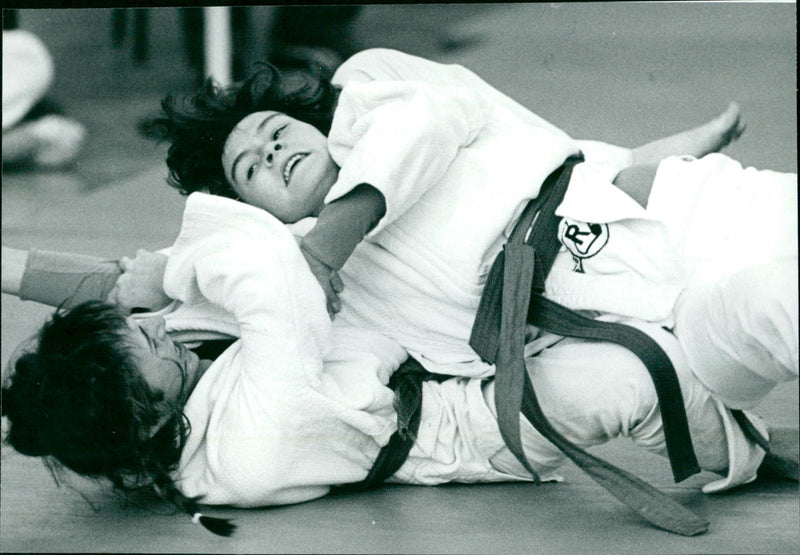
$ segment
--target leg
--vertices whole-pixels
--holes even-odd
[[[788,257],[739,271],[721,280],[701,284],[685,290],[677,302],[675,333],[696,376],[729,406],[736,408],[753,408],[777,383],[798,379],[798,258]]]
[[[179,9],[185,52],[186,57],[195,77],[195,83],[198,87],[204,80],[204,49],[203,45],[204,25],[202,8],[194,7],[184,7]]]
[[[661,214],[686,272],[685,287],[674,307],[675,333],[694,371],[725,403],[734,408],[752,408],[777,382],[798,379],[798,340],[797,175],[745,168],[722,154],[713,154],[696,161],[668,160],[661,164],[650,200],[651,206]]]
[[[732,101],[722,114],[702,125],[684,132],[651,142],[633,149],[633,165],[657,163],[668,156],[679,155],[689,155],[699,158],[713,152],[717,152],[740,137],[745,129],[745,125],[741,120],[741,113],[739,105]]]
[[[585,447],[601,444],[620,436],[630,437],[637,444],[653,452],[666,455],[662,423],[654,388],[645,368],[635,355],[616,345],[576,340],[563,341],[528,360],[528,370],[544,412],[556,429],[575,444]],[[723,489],[752,480],[764,453],[745,438],[729,413],[691,373],[674,337],[660,328],[650,325],[638,325],[657,340],[670,356],[678,373],[698,461],[703,469],[728,474],[728,478],[709,485],[711,490]],[[538,473],[549,474],[564,460],[560,453],[523,419],[522,426],[525,451]],[[503,449],[491,462],[502,471],[525,476],[524,471],[508,451]],[[486,387],[485,398],[494,411],[492,387]]]
[[[54,72],[52,58],[44,45],[35,35],[23,30],[3,31],[2,110],[2,127],[4,132],[22,119],[25,115],[44,95],[52,83]]]

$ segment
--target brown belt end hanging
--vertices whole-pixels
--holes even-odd
[[[692,536],[708,530],[708,522],[634,476],[580,449],[552,428],[539,406],[524,364],[524,335],[528,322],[559,335],[597,339],[615,342],[632,350],[647,366],[655,385],[664,422],[666,440],[675,479],[679,481],[700,471],[692,446],[679,384],[669,358],[649,336],[629,326],[609,326],[584,317],[543,297],[543,285],[559,247],[556,235],[558,223],[555,210],[563,198],[574,165],[583,160],[580,156],[569,159],[544,182],[539,196],[527,206],[507,243],[492,265],[472,331],[470,346],[486,361],[496,365],[495,396],[500,431],[509,449],[538,482],[538,477],[527,460],[521,443],[519,418],[521,412],[533,426],[609,492],[655,526],[681,535]]]

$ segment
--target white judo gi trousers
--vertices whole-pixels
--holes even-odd
[[[675,193],[675,219],[669,226],[681,230],[679,244],[693,270],[688,283],[674,306],[675,333],[693,371],[727,406],[741,409],[752,408],[778,383],[798,379],[798,271],[797,174],[745,168],[728,157],[717,154],[698,160],[671,158],[661,164],[656,179],[669,180]]]
[[[656,325],[626,322],[642,329],[659,342],[673,361],[680,381],[695,450],[702,469],[729,473],[727,477],[708,484],[702,489],[709,494],[752,480],[764,453],[747,438],[729,413],[731,408],[747,409],[756,406],[776,384],[798,378],[798,302],[797,175],[746,168],[726,156],[714,154],[703,158],[673,157],[660,164],[654,188],[664,221],[672,236],[673,247],[683,254],[689,278],[674,308],[674,336]],[[665,441],[655,390],[643,365],[629,350],[616,345],[565,339],[527,360],[527,367],[545,415],[559,432],[582,448],[597,445],[619,436],[631,437],[635,443],[656,453],[665,454]],[[522,442],[535,470],[545,475],[563,461],[563,455],[522,419]],[[511,453],[504,448],[492,460],[492,464],[507,473],[525,473]],[[484,399],[496,416],[493,382],[484,387]],[[752,414],[748,417],[767,436],[763,423]]]
[[[666,457],[666,444],[658,401],[651,379],[643,363],[628,349],[614,344],[576,339],[564,339],[525,361],[527,369],[543,411],[554,428],[572,442],[583,448],[599,445],[618,437],[630,437],[636,445]],[[703,492],[715,493],[753,480],[764,456],[764,451],[747,438],[726,407],[694,376],[674,336],[657,325],[631,321],[626,323],[641,329],[656,340],[673,362],[679,380],[695,451],[701,468],[725,476],[704,485]],[[521,417],[521,435],[525,453],[533,468],[544,479],[552,479],[557,468],[563,463],[565,455]],[[489,460],[495,469],[512,475],[527,476],[527,472],[507,448],[502,448]],[[494,381],[490,380],[483,386],[484,400],[495,417],[497,413],[494,401]],[[768,436],[767,429],[758,417],[747,414],[760,433]]]

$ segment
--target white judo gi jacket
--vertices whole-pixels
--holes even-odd
[[[322,296],[289,234],[271,216],[226,199],[190,196],[181,237],[174,247],[165,278],[165,292],[186,303],[166,317],[170,331],[220,331],[241,339],[212,365],[185,407],[193,429],[178,470],[179,485],[186,495],[205,495],[207,502],[250,506],[298,502],[326,494],[329,485],[361,480],[396,426],[387,380],[406,354],[384,335],[395,339],[431,371],[473,377],[492,375],[494,368],[481,362],[467,342],[486,275],[527,200],[535,197],[546,176],[572,154],[582,151],[588,161],[576,167],[566,196],[557,213],[565,218],[561,236],[565,244],[547,283],[547,296],[570,307],[669,323],[672,307],[687,275],[674,260],[674,241],[651,201],[647,211],[610,183],[618,170],[631,163],[630,151],[600,143],[577,141],[515,103],[460,66],[444,66],[393,51],[377,50],[357,54],[342,66],[333,80],[343,88],[329,138],[331,154],[343,168],[327,200],[331,201],[364,181],[378,188],[386,197],[387,214],[344,265],[343,309],[330,329]],[[518,473],[500,472],[488,461],[505,447],[482,395],[479,380],[424,383],[421,431],[408,459],[391,481],[426,484],[449,481],[482,482],[525,478]],[[747,480],[759,457],[746,456],[747,464],[736,463],[720,489]],[[742,436],[726,424],[731,460],[737,461],[730,437]],[[228,263],[242,266],[235,278],[222,271]],[[267,231],[258,247],[252,240],[266,221]],[[206,247],[216,253],[204,262],[194,262]],[[264,249],[272,240],[284,245]],[[660,189],[657,178],[651,200]],[[675,202],[663,194],[665,206]]]
[[[387,214],[356,249],[341,271],[344,282],[342,320],[373,328],[392,337],[432,372],[483,378],[494,372],[467,344],[490,265],[506,241],[525,203],[537,196],[544,179],[570,155],[583,151],[586,161],[574,167],[568,189],[555,214],[562,217],[558,235],[562,245],[546,282],[545,296],[563,305],[606,320],[635,319],[671,328],[680,312],[679,297],[691,286],[718,281],[738,270],[761,262],[797,256],[796,174],[746,168],[718,152],[701,158],[671,156],[660,163],[645,209],[612,183],[618,171],[632,163],[631,150],[593,141],[576,141],[459,65],[445,65],[390,50],[376,49],[358,53],[341,66],[332,80],[342,88],[329,136],[329,151],[342,170],[325,201],[336,200],[360,183],[368,183],[384,193]],[[546,335],[528,345],[528,355],[556,340]]]
[[[494,369],[480,361],[467,342],[488,271],[527,202],[538,195],[542,183],[567,157],[582,151],[588,161],[575,167],[567,194],[556,214],[564,217],[562,239],[574,252],[562,247],[547,282],[546,296],[573,309],[603,312],[669,324],[673,305],[681,286],[681,277],[672,256],[665,227],[611,182],[620,169],[632,163],[630,150],[592,141],[577,141],[487,84],[469,70],[457,65],[443,65],[390,50],[370,50],[355,55],[340,67],[333,79],[342,89],[329,136],[329,151],[342,170],[325,201],[334,201],[361,183],[368,183],[384,193],[387,213],[342,268],[344,283],[342,320],[377,329],[393,337],[431,371],[475,377],[490,375]]]
[[[202,495],[205,503],[250,507],[301,502],[326,495],[330,486],[362,480],[397,426],[393,391],[386,386],[391,375],[408,355],[396,342],[374,331],[330,322],[323,294],[287,228],[266,212],[223,198],[195,193],[188,198],[181,233],[171,251],[164,281],[165,291],[177,301],[163,311],[169,332],[174,339],[218,337],[220,332],[240,338],[207,369],[183,409],[192,427],[174,479],[186,496]],[[485,482],[526,479],[494,469],[488,460],[504,447],[496,422],[484,400],[479,380],[450,380],[444,383],[426,382],[423,386],[424,403],[417,440],[404,466],[391,478],[394,482],[431,485],[450,481]]]
[[[326,495],[331,486],[362,480],[397,426],[389,378],[407,356],[397,343],[372,329],[351,327],[338,318],[332,323],[326,313],[324,296],[287,228],[266,212],[229,199],[197,193],[188,196],[181,232],[171,251],[164,280],[165,292],[177,300],[162,311],[170,336],[181,341],[228,335],[239,339],[211,364],[194,389],[183,411],[192,427],[173,478],[185,496],[202,496],[205,503],[252,507],[302,502]],[[424,381],[420,427],[407,460],[389,482],[430,485],[448,482],[490,482],[532,479],[507,450],[483,389],[485,382],[477,379],[452,379],[441,383]],[[599,443],[620,435],[628,435],[645,448],[661,453],[664,440],[660,419],[647,418],[644,426],[629,405],[630,397],[641,400],[646,415],[658,415],[649,379],[636,362],[627,359],[614,369],[622,372],[621,382],[613,386],[627,392],[622,403],[592,393],[564,418],[577,418],[580,439]],[[704,491],[720,491],[751,480],[764,453],[746,439],[725,408],[694,381],[671,336],[666,335],[692,401],[687,404],[690,420],[707,438],[709,445],[727,442],[728,475],[705,486]],[[558,480],[557,470],[564,455],[523,422],[523,441],[543,480]],[[544,365],[545,386],[564,398],[563,405],[576,402],[566,369],[577,364],[570,356],[561,361],[552,349],[545,358],[535,357],[527,362]],[[594,418],[606,423],[597,430],[584,429]]]

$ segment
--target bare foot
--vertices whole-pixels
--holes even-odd
[[[700,142],[701,146],[705,142],[705,152],[701,152],[699,157],[712,152],[717,152],[736,140],[742,135],[746,128],[746,124],[741,119],[741,109],[737,102],[731,102],[723,113],[718,116],[707,124],[702,126],[697,131],[705,136],[705,141]]]
[[[34,163],[43,167],[54,168],[63,166],[73,161],[77,156],[85,140],[86,130],[80,123],[62,116],[54,115],[48,115],[32,122],[33,132],[38,141],[38,149],[33,158]]]
[[[655,164],[670,156],[681,155],[690,155],[698,159],[710,153],[719,151],[740,137],[744,131],[746,127],[741,118],[741,110],[737,103],[731,102],[724,112],[713,119],[697,127],[640,146],[632,149],[633,161],[632,165]]]
[[[3,132],[3,162],[10,165],[25,164],[31,164],[38,167],[53,169],[63,167],[74,161],[78,154],[85,140],[86,130],[81,124],[73,120],[57,115],[46,115]]]

